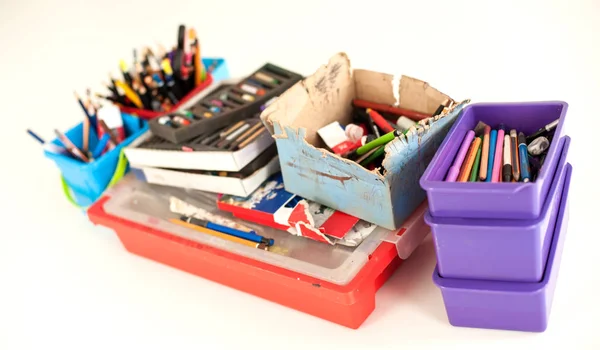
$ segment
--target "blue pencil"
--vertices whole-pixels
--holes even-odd
[[[488,157],[487,172],[486,182],[492,182],[493,172],[492,170],[493,168],[495,154],[495,150],[497,135],[497,130],[492,130],[490,134],[489,151]]]
[[[221,225],[211,222],[190,217],[182,216],[180,219],[185,222],[205,227],[212,230],[247,240],[258,243],[263,243],[271,247],[274,243],[273,239],[263,237],[259,235],[254,231],[247,232]]]
[[[45,141],[38,135],[31,130],[29,129],[27,129],[27,133],[35,139],[42,144],[45,144]]]

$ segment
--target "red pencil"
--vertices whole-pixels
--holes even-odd
[[[404,116],[416,121],[432,117],[429,115],[400,107],[396,107],[389,105],[381,104],[363,100],[358,99],[354,99],[353,103],[355,107],[364,108],[369,108],[380,111],[394,114],[400,116]]]

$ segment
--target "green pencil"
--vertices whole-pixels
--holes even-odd
[[[476,182],[478,178],[481,156],[482,146],[480,146],[477,151],[475,159],[472,170],[470,176],[470,182]],[[483,139],[481,136],[479,137]]]

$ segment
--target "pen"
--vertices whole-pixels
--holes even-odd
[[[502,171],[503,178],[503,182],[511,182],[512,177],[511,154],[511,140],[509,135],[505,135],[504,138],[504,159]]]
[[[455,159],[453,164],[450,168],[446,177],[446,181],[451,182],[455,182],[459,174],[461,166],[463,162],[469,147],[476,133],[472,130],[469,130],[465,136],[462,144]]]
[[[521,178],[523,182],[530,182],[530,169],[528,157],[528,152],[527,148],[525,135],[521,132],[519,132],[518,137],[519,147],[518,145],[519,152],[520,166]]]
[[[515,129],[510,130],[511,148],[511,164],[513,177],[515,181],[519,181],[520,179],[520,172],[519,155],[518,146],[517,133]]]
[[[247,232],[225,226],[210,222],[205,220],[201,220],[193,217],[182,216],[181,220],[185,222],[207,228],[215,231],[251,241],[253,242],[265,244],[265,245],[269,246],[273,245],[274,241],[273,239],[266,238],[256,234],[256,232],[252,231]]]

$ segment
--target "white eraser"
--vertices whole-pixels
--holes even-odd
[[[319,129],[318,132],[319,135],[330,149],[332,149],[343,142],[348,141],[347,137],[344,130],[339,123],[338,121],[330,123],[330,124]]]

